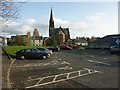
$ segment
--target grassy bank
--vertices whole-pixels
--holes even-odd
[[[8,54],[12,57],[16,57],[15,52],[16,54],[16,51],[27,48],[37,48],[38,47],[47,48],[49,46],[45,47],[47,46],[3,46],[3,48],[7,53]]]

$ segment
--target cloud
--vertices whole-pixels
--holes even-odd
[[[8,29],[7,27],[6,33],[8,33],[12,35],[17,35],[17,34],[21,35],[25,35],[27,32],[27,31],[31,32],[31,36],[32,35],[35,28],[37,28],[39,30],[40,34],[41,35],[45,36],[48,35],[48,25],[43,23],[39,21],[35,21],[37,20],[30,18],[32,19],[28,19],[22,22],[23,23],[16,22],[12,22],[8,24]]]
[[[88,21],[78,21],[74,22],[65,20],[58,18],[54,18],[55,28],[57,28],[61,26],[61,27],[65,28],[69,28],[70,32],[70,36],[73,37],[73,35],[80,36],[78,37],[87,36],[89,37],[93,35],[96,36],[105,36],[106,34],[115,33],[117,30],[113,28],[114,26],[107,24],[109,23],[103,22],[102,23],[102,19],[104,21],[103,19],[106,15],[103,13],[98,13],[100,14],[95,14],[95,16],[88,16]],[[32,35],[35,28],[37,28],[39,31],[40,35],[44,36],[48,36],[49,35],[49,31],[48,27],[49,27],[48,23],[48,19],[47,22],[43,22],[39,20],[35,20],[34,18],[30,18],[25,20],[21,23],[15,22],[9,23],[7,30],[7,34],[12,35],[23,34],[23,35],[27,33],[27,31],[30,31]]]
[[[11,22],[13,23],[9,23],[7,30],[7,33],[14,34],[24,34],[25,33],[26,35],[27,30],[31,30],[31,27],[29,25],[25,24],[22,23],[22,24],[15,22]]]
[[[57,27],[62,26],[64,28],[69,28],[70,32],[70,37],[73,38],[73,36],[81,36],[81,37],[86,35],[87,33],[88,32],[92,30],[92,29],[96,29],[97,25],[96,27],[96,24],[94,24],[82,21],[72,22],[68,22],[70,21],[63,20],[59,18],[55,18],[55,22],[53,23],[55,23],[55,27],[59,28]],[[89,36],[90,36],[90,35],[89,34]]]
[[[87,16],[88,19],[96,22],[100,22],[104,20],[104,17],[108,16],[104,13],[98,13],[93,16]]]
[[[88,16],[89,19],[95,21],[101,21],[101,17],[99,16]]]
[[[29,19],[28,19],[24,21],[22,22],[24,23],[13,22],[9,24],[8,28],[7,33],[12,34],[26,34],[27,31],[30,31],[31,32],[31,36],[34,30],[34,28],[37,28],[39,31],[40,35],[47,36],[48,36],[48,24],[44,23],[40,21],[36,21],[36,20],[31,18]],[[70,33],[71,35],[77,32],[76,36],[77,34],[78,36],[80,32],[81,33],[83,31],[89,30],[93,28],[95,28],[96,25],[92,25],[92,24],[81,21],[75,22],[71,22],[64,20],[63,20],[59,18],[54,18],[55,26],[57,28],[61,26],[64,28],[68,28],[70,29]]]
[[[35,28],[37,28],[39,31],[40,35],[47,36],[49,35],[48,24],[44,23],[41,21],[36,21],[35,19],[31,18],[29,19],[28,19],[24,21],[23,22],[23,23],[14,22],[10,23],[9,24],[8,28],[7,33],[12,34],[17,34],[15,35],[20,34],[24,34],[22,35],[26,34],[27,31],[30,31],[31,32],[31,36],[32,35]],[[90,29],[91,27],[88,23],[84,22],[80,21],[82,22],[78,21],[80,22],[71,22],[64,20],[63,20],[59,18],[54,18],[55,26],[57,28],[61,26],[64,28],[68,28],[70,29],[70,33],[72,33],[79,32],[83,30]]]
[[[103,13],[98,13],[95,15],[102,16],[107,16],[107,14]]]
[[[54,21],[56,27],[62,26],[63,27],[69,27],[73,30],[81,30],[90,29],[92,27],[87,23],[82,21],[72,22],[71,22],[57,18],[54,19],[55,23]]]
[[[25,24],[30,25],[34,24],[35,23],[35,19],[31,18],[32,19],[28,19],[24,21]]]
[[[90,27],[89,23],[84,22],[80,21],[82,22],[78,21],[80,22],[74,22],[70,24],[71,28],[73,28],[75,30],[80,30],[78,31],[89,29],[91,29],[91,25]]]
[[[68,25],[70,23],[68,21],[57,18],[54,18],[54,21],[56,26],[60,25],[64,25],[64,24]]]

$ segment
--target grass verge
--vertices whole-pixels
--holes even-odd
[[[39,48],[37,47],[41,48],[39,47],[44,48],[50,47],[48,46],[3,46],[3,48],[7,53],[9,55],[13,58],[17,57],[16,56],[16,51],[23,49],[30,48]]]

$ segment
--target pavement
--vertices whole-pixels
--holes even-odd
[[[3,88],[10,88],[8,82],[9,84],[9,76],[8,76],[11,62],[13,61],[11,60],[10,59],[7,54],[6,54],[4,50],[3,51],[1,47],[0,50],[2,56],[0,60],[1,60],[2,64],[1,66],[2,70],[1,69],[2,76],[1,74],[2,81],[2,85],[1,83],[2,87]]]
[[[2,89],[2,49],[0,47],[0,89]]]
[[[11,87],[14,88],[26,88],[24,89],[33,88],[82,88],[87,88],[96,90],[98,88],[105,88],[109,89],[110,88],[118,90],[118,68],[120,68],[120,62],[118,61],[119,55],[111,55],[108,50],[100,50],[102,49],[94,50],[89,49],[87,50],[67,50],[58,52],[54,52],[53,55],[45,60],[40,59],[36,59],[30,60],[31,59],[21,60],[16,59],[13,63],[13,60],[9,60],[4,53],[2,54],[3,58],[2,60],[3,62],[2,71],[3,69],[2,75],[3,85],[2,83],[3,88],[6,88],[6,79],[8,76],[8,70],[9,72],[9,82]],[[8,84],[7,82],[7,86],[9,86]]]

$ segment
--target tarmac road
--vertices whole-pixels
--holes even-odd
[[[115,55],[111,55],[108,50],[85,50],[81,52],[78,51],[80,50],[71,50],[67,51],[64,51],[56,52],[49,58],[45,60],[15,60],[15,61],[11,67],[10,77],[11,87],[16,88],[91,88],[89,89],[96,88],[118,88],[118,68],[120,64],[118,61],[119,56]]]

